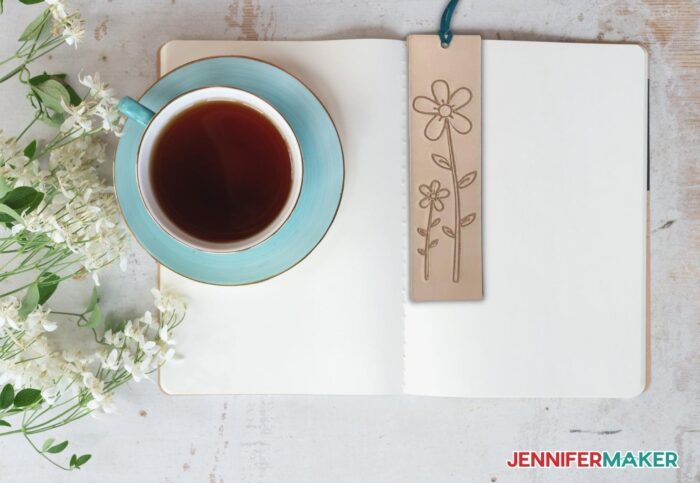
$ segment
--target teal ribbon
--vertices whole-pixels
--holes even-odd
[[[458,2],[458,0],[450,0],[445,9],[442,15],[440,26],[439,36],[441,40],[442,46],[449,46],[453,36],[450,26],[451,20],[455,9]]]

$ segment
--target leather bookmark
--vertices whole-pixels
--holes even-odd
[[[457,300],[478,300],[483,298],[482,256],[481,177],[481,36],[454,35],[448,44],[441,44],[440,37],[434,35],[412,35],[408,37],[408,56],[410,139],[410,260],[411,300],[416,301]]]

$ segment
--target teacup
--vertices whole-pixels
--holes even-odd
[[[195,249],[211,252],[233,252],[247,249],[263,242],[281,228],[294,209],[301,190],[303,165],[299,143],[291,127],[281,114],[265,100],[244,90],[227,87],[204,87],[183,94],[173,99],[156,113],[129,97],[122,98],[118,107],[123,114],[145,127],[136,160],[136,176],[141,197],[150,215],[170,236]]]

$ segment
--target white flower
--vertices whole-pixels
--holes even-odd
[[[124,370],[130,374],[134,380],[134,381],[138,382],[144,378],[144,374],[139,364],[136,364],[131,355],[127,354],[123,356],[123,364]]]
[[[44,0],[48,6],[54,20],[58,22],[62,22],[67,18],[67,14],[65,9],[65,5],[63,0]]]
[[[140,330],[138,324],[132,321],[128,321],[125,326],[123,332],[126,337],[132,339],[137,340],[141,340],[143,335]]]
[[[108,132],[111,131],[117,136],[121,136],[124,123],[124,118],[118,110],[114,107],[107,107],[100,105],[95,108],[95,115],[101,119],[102,123],[102,129]]]
[[[120,350],[124,345],[125,340],[125,336],[123,332],[119,332],[113,333],[111,329],[108,329],[105,333],[103,337],[105,342],[106,343]]]
[[[154,321],[153,317],[150,311],[146,311],[144,314],[143,318],[143,322],[146,327],[149,327],[153,325]]]
[[[59,389],[55,386],[51,386],[53,387],[48,387],[41,390],[41,394],[43,398],[48,405],[54,405],[59,396]]]
[[[45,234],[57,245],[62,245],[79,256],[80,262],[86,270],[92,273],[113,261],[124,259],[127,242],[125,230],[113,191],[98,175],[94,165],[105,158],[105,144],[88,135],[51,152],[49,163],[51,172],[41,169],[36,162],[27,163],[19,158],[8,142],[0,143],[4,148],[0,154],[5,158],[12,158],[12,162],[0,164],[0,175],[16,186],[30,185],[46,195],[35,211],[21,215],[23,223],[16,223],[11,229],[11,234],[16,235],[23,231],[38,235]],[[64,125],[64,129],[82,130],[87,127],[83,110],[87,107],[65,107],[73,113]]]
[[[45,332],[49,332],[54,331],[57,327],[55,322],[48,320],[49,311],[38,306],[24,318],[20,317],[19,312],[22,303],[15,297],[8,296],[0,300],[0,337],[6,336],[21,337],[26,335],[28,337],[34,337]],[[8,333],[8,330],[19,333],[19,334]]]
[[[158,347],[155,341],[149,340],[141,343],[139,347],[144,353],[149,354],[150,354],[158,350]]]
[[[112,401],[113,399],[111,395],[105,395],[102,399],[98,400],[94,399],[88,402],[87,405],[88,408],[94,411],[100,411],[106,413],[113,413],[116,409],[116,407]]]
[[[113,371],[119,369],[119,351],[115,348],[110,351],[108,356],[103,360],[102,367]]]
[[[108,413],[114,411],[113,397],[115,388],[112,384],[126,372],[136,382],[145,379],[162,364],[174,357],[172,330],[182,319],[184,312],[176,313],[172,310],[184,310],[184,303],[170,294],[156,292],[158,304],[163,311],[158,318],[146,311],[142,317],[127,322],[122,329],[114,328],[106,331],[100,341],[100,346],[93,352],[84,353],[74,350],[58,351],[52,348],[46,333],[57,328],[55,323],[49,320],[50,312],[39,305],[26,317],[19,316],[21,303],[16,297],[8,296],[0,299],[0,348],[9,349],[10,356],[0,355],[0,385],[10,382],[18,390],[29,387],[40,389],[43,399],[42,405],[50,406],[60,404],[78,396],[86,408],[94,414],[98,412]],[[124,380],[120,379],[116,385],[120,385]],[[76,200],[85,198],[77,195]]]
[[[38,307],[26,317],[26,324],[35,327],[40,324],[44,332],[54,332],[57,328],[57,323],[48,319],[49,311],[44,311],[40,308],[42,307]]]
[[[66,9],[64,0],[44,0],[48,6],[52,19],[52,31],[55,36],[62,36],[64,41],[69,45],[77,47],[77,45],[82,39],[85,32],[83,22],[79,12],[75,12],[69,13]]]
[[[88,371],[81,373],[82,381],[83,385],[89,390],[93,390],[93,388],[95,388],[99,381],[92,372],[86,372]]]
[[[19,331],[20,329],[18,324],[20,301],[15,297],[10,296],[3,298],[0,302],[0,330],[6,325],[15,330]]]
[[[67,105],[63,99],[61,99],[61,105],[68,116],[60,127],[61,131],[66,132],[71,132],[73,137],[78,137],[92,130],[92,124],[91,113],[89,110],[89,105],[84,102],[81,103],[77,106]]]
[[[66,43],[70,46],[75,46],[77,49],[77,44],[81,41],[85,32],[81,25],[76,23],[66,24],[61,32],[63,36]]]
[[[174,340],[172,336],[172,331],[165,325],[160,328],[159,332],[159,336],[160,340],[169,345],[175,345],[176,341]]]
[[[94,97],[108,105],[114,105],[118,103],[115,98],[116,92],[110,88],[108,84],[101,82],[99,71],[92,75],[86,75],[82,77],[78,76],[79,82],[90,89],[89,95]]]
[[[101,81],[99,72],[91,75],[79,76],[79,82],[89,88],[89,93],[80,105],[84,110],[80,113],[83,117],[91,120],[91,128],[98,123],[105,132],[112,132],[118,136],[120,135],[125,122],[125,118],[118,109],[118,101],[115,91],[110,88],[108,84]]]
[[[9,164],[13,166],[13,167],[18,166],[22,168],[26,165],[29,160],[23,153],[23,149],[18,146],[14,138],[7,139],[2,136],[2,132],[0,129],[0,165]]]
[[[161,313],[166,312],[172,312],[178,316],[186,311],[186,305],[182,299],[165,291],[161,291],[154,288],[151,292],[155,299],[155,305]]]
[[[162,345],[161,346],[161,350],[158,354],[159,360],[160,358],[161,363],[164,363],[170,360],[175,356],[175,349],[164,344]]]

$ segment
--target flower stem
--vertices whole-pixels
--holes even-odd
[[[454,283],[458,283],[460,278],[461,252],[461,202],[459,186],[459,181],[451,133],[451,126],[448,124],[446,131],[450,159],[450,163],[453,183],[454,203],[455,220],[454,225],[453,265],[452,278]]]
[[[22,432],[24,437],[29,443],[36,452],[52,464],[57,467],[65,471],[71,471],[71,469],[63,466],[57,463],[50,458],[40,450],[34,444],[26,433]]]
[[[40,116],[40,112],[36,112],[34,117],[32,120],[15,139],[17,141],[30,129],[39,118]]]
[[[25,427],[26,431],[30,434],[36,433],[44,431],[48,428],[60,423],[54,423],[54,421],[58,420],[70,413],[72,414],[64,419],[67,420],[73,415],[78,412],[81,408],[80,404],[77,403],[72,406],[57,415],[53,416],[49,419],[40,422],[30,427]]]
[[[4,65],[4,64],[9,62],[17,58],[17,54],[15,54],[11,56],[1,61],[0,60],[0,65]]]
[[[434,204],[432,201],[429,205],[429,211],[428,222],[426,230],[425,244],[424,249],[424,280],[428,281],[429,277],[429,253],[430,247],[429,249],[431,239],[430,238],[430,231],[432,226],[433,218],[433,210]]]

